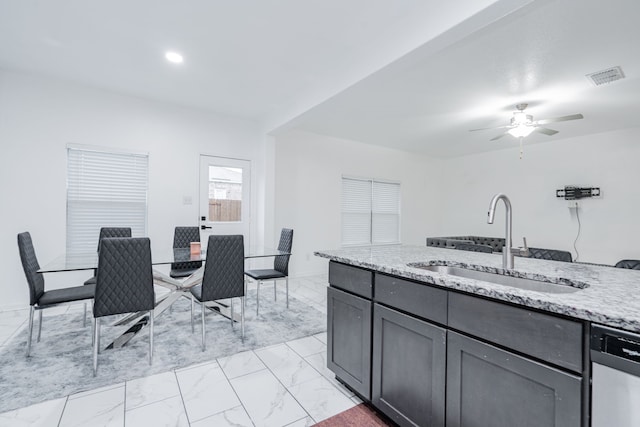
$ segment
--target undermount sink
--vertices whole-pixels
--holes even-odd
[[[409,266],[415,267],[434,272],[482,281],[505,286],[534,291],[549,293],[571,293],[576,292],[588,286],[583,283],[578,283],[573,286],[568,284],[560,284],[537,280],[475,270],[459,267],[443,265],[429,265],[417,263],[413,263]]]

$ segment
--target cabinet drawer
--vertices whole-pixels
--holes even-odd
[[[449,327],[532,356],[547,362],[581,373],[583,368],[582,352],[583,332],[583,323],[569,320],[501,303],[484,300],[476,297],[450,292],[448,302],[448,323]]]
[[[368,270],[331,261],[329,264],[329,283],[333,286],[361,296],[370,299],[373,297],[373,272]]]
[[[379,302],[420,317],[426,319],[442,324],[446,324],[447,320],[447,291],[429,286],[390,276],[376,273],[375,278],[375,301]]]

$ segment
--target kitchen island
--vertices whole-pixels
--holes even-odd
[[[315,255],[330,259],[328,299],[328,365],[338,378],[400,425],[441,426],[589,426],[590,386],[589,334],[593,323],[640,333],[640,303],[634,292],[640,284],[640,272],[592,265],[516,258],[514,270],[503,271],[501,255],[416,246],[388,246],[319,251]],[[447,266],[545,281],[564,287],[563,292],[539,292],[426,270],[432,266]]]

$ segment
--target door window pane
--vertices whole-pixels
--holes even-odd
[[[214,166],[209,166],[209,189],[208,193],[209,201],[209,207],[208,214],[210,222],[237,222],[241,221],[242,202],[242,168],[237,168]]]

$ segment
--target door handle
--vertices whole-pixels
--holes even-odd
[[[211,226],[201,225],[201,230],[209,229],[213,228]]]

